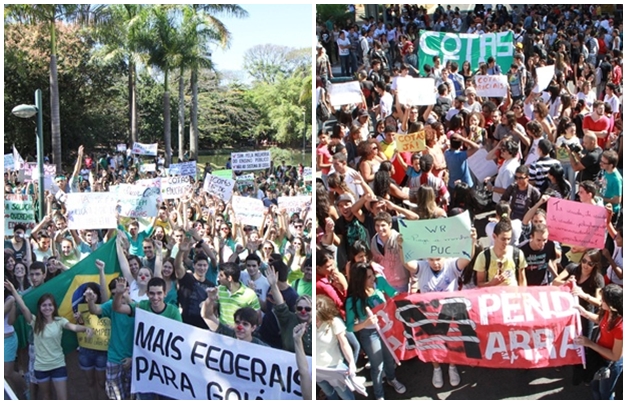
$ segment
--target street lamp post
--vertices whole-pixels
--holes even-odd
[[[24,104],[14,107],[11,113],[20,118],[30,118],[37,114],[37,162],[39,175],[38,196],[38,218],[41,222],[44,216],[44,159],[43,136],[42,94],[42,91],[38,88],[35,92],[35,105],[28,105]]]

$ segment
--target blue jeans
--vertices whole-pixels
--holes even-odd
[[[375,399],[384,398],[383,375],[384,370],[387,379],[391,380],[395,379],[395,369],[396,365],[392,355],[381,339],[376,329],[363,329],[357,333],[362,347],[370,360],[371,368],[371,377],[373,385]]]
[[[348,341],[353,351],[354,362],[357,363],[359,356],[360,349],[360,345],[355,333],[351,332],[346,332],[345,334]]]
[[[355,397],[353,393],[349,388],[345,386],[341,387],[335,387],[326,381],[316,381],[317,385],[323,390],[328,400],[336,400],[340,399],[345,400],[355,400]],[[349,369],[345,365],[344,368]]]
[[[614,362],[610,367],[610,377],[606,379],[600,380],[593,380],[590,384],[592,391],[593,398],[596,400],[610,400],[614,398],[613,393],[616,386],[617,379],[618,379],[622,372],[623,366],[623,358],[621,357],[618,361]]]
[[[349,55],[343,56],[341,54],[340,58],[341,72],[341,76],[345,77],[350,76],[350,53]]]
[[[564,171],[564,175],[571,185],[570,201],[571,200],[575,200],[576,192],[576,172],[574,171],[570,162],[561,162]]]

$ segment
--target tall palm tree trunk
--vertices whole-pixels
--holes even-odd
[[[192,98],[191,108],[190,127],[190,158],[196,161],[198,160],[198,144],[199,140],[198,123],[198,77],[196,68],[193,68],[191,76]]]
[[[183,160],[184,154],[185,141],[184,126],[185,113],[184,84],[184,70],[181,66],[180,70],[179,85],[179,97],[178,120],[178,152],[179,162]]]
[[[59,94],[57,71],[56,42],[56,32],[55,23],[54,19],[50,22],[51,40],[50,76],[51,110],[51,130],[52,134],[51,138],[53,155],[53,161],[56,167],[58,173],[62,173],[62,152],[60,132]]]
[[[171,163],[172,152],[171,147],[171,128],[170,105],[170,96],[168,86],[168,72],[166,69],[165,74],[165,80],[164,103],[164,131],[165,153],[165,163],[166,167],[169,167]]]
[[[129,112],[130,130],[131,138],[130,136],[131,143],[131,147],[138,140],[137,127],[137,121],[136,88],[136,68],[135,63],[129,61],[129,81],[128,85],[129,89],[129,101],[130,107]]]

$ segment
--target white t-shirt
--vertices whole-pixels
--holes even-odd
[[[330,323],[326,322],[316,329],[316,366],[323,367],[336,367],[343,362],[344,358],[342,354],[337,336],[346,330],[346,326],[340,318],[336,317]]]
[[[337,44],[343,46],[348,46],[348,48],[342,49],[338,47],[339,56],[348,56],[350,53],[350,45],[351,45],[350,41],[346,36],[344,40],[340,38],[337,39]]]
[[[529,166],[536,162],[539,158],[540,158],[538,149],[539,141],[543,139],[541,138],[537,138],[539,139],[533,139],[529,152],[525,161],[525,165]]]
[[[612,113],[618,113],[619,111],[620,102],[619,98],[615,95],[610,96],[609,98],[606,94],[603,101],[608,103],[611,105],[612,109]]]
[[[392,114],[393,103],[393,99],[392,95],[388,92],[386,91],[380,100],[380,113],[381,119],[383,119],[388,116]]]
[[[503,164],[499,170],[497,176],[495,180],[494,185],[496,187],[507,189],[510,185],[514,183],[515,170],[519,167],[520,164],[517,158],[511,158],[503,163]],[[493,193],[493,200],[495,203],[499,203],[503,194]]]
[[[437,272],[432,270],[427,260],[418,260],[418,271],[415,276],[419,286],[420,293],[447,291],[458,291],[458,279],[462,272],[457,266],[457,262],[458,258],[448,258],[444,260],[442,269]]]
[[[260,301],[265,301],[270,288],[270,286],[266,278],[262,274],[258,279],[254,281],[255,285],[255,291]],[[248,287],[248,283],[251,279],[250,276],[246,270],[243,270],[240,275],[240,280],[244,285]]]
[[[520,219],[515,219],[511,221],[512,229],[512,236],[511,240],[510,245],[517,245],[519,240],[522,233],[522,223]],[[488,222],[485,228],[486,236],[490,242],[490,246],[494,246],[494,241],[493,237],[494,229],[496,225],[496,222]]]

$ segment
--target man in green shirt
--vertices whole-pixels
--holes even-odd
[[[621,174],[616,170],[616,166],[618,163],[618,155],[616,151],[612,150],[607,150],[601,154],[600,166],[603,171],[603,175],[601,179],[602,194],[604,204],[611,204],[614,214],[613,220],[615,219],[620,210],[620,206],[622,197],[623,181]]]
[[[235,312],[240,308],[245,307],[251,307],[260,313],[260,304],[255,291],[245,286],[239,281],[241,272],[236,263],[224,263],[220,265],[218,277],[218,299],[220,307],[220,322],[232,328],[235,326],[234,317]]]

